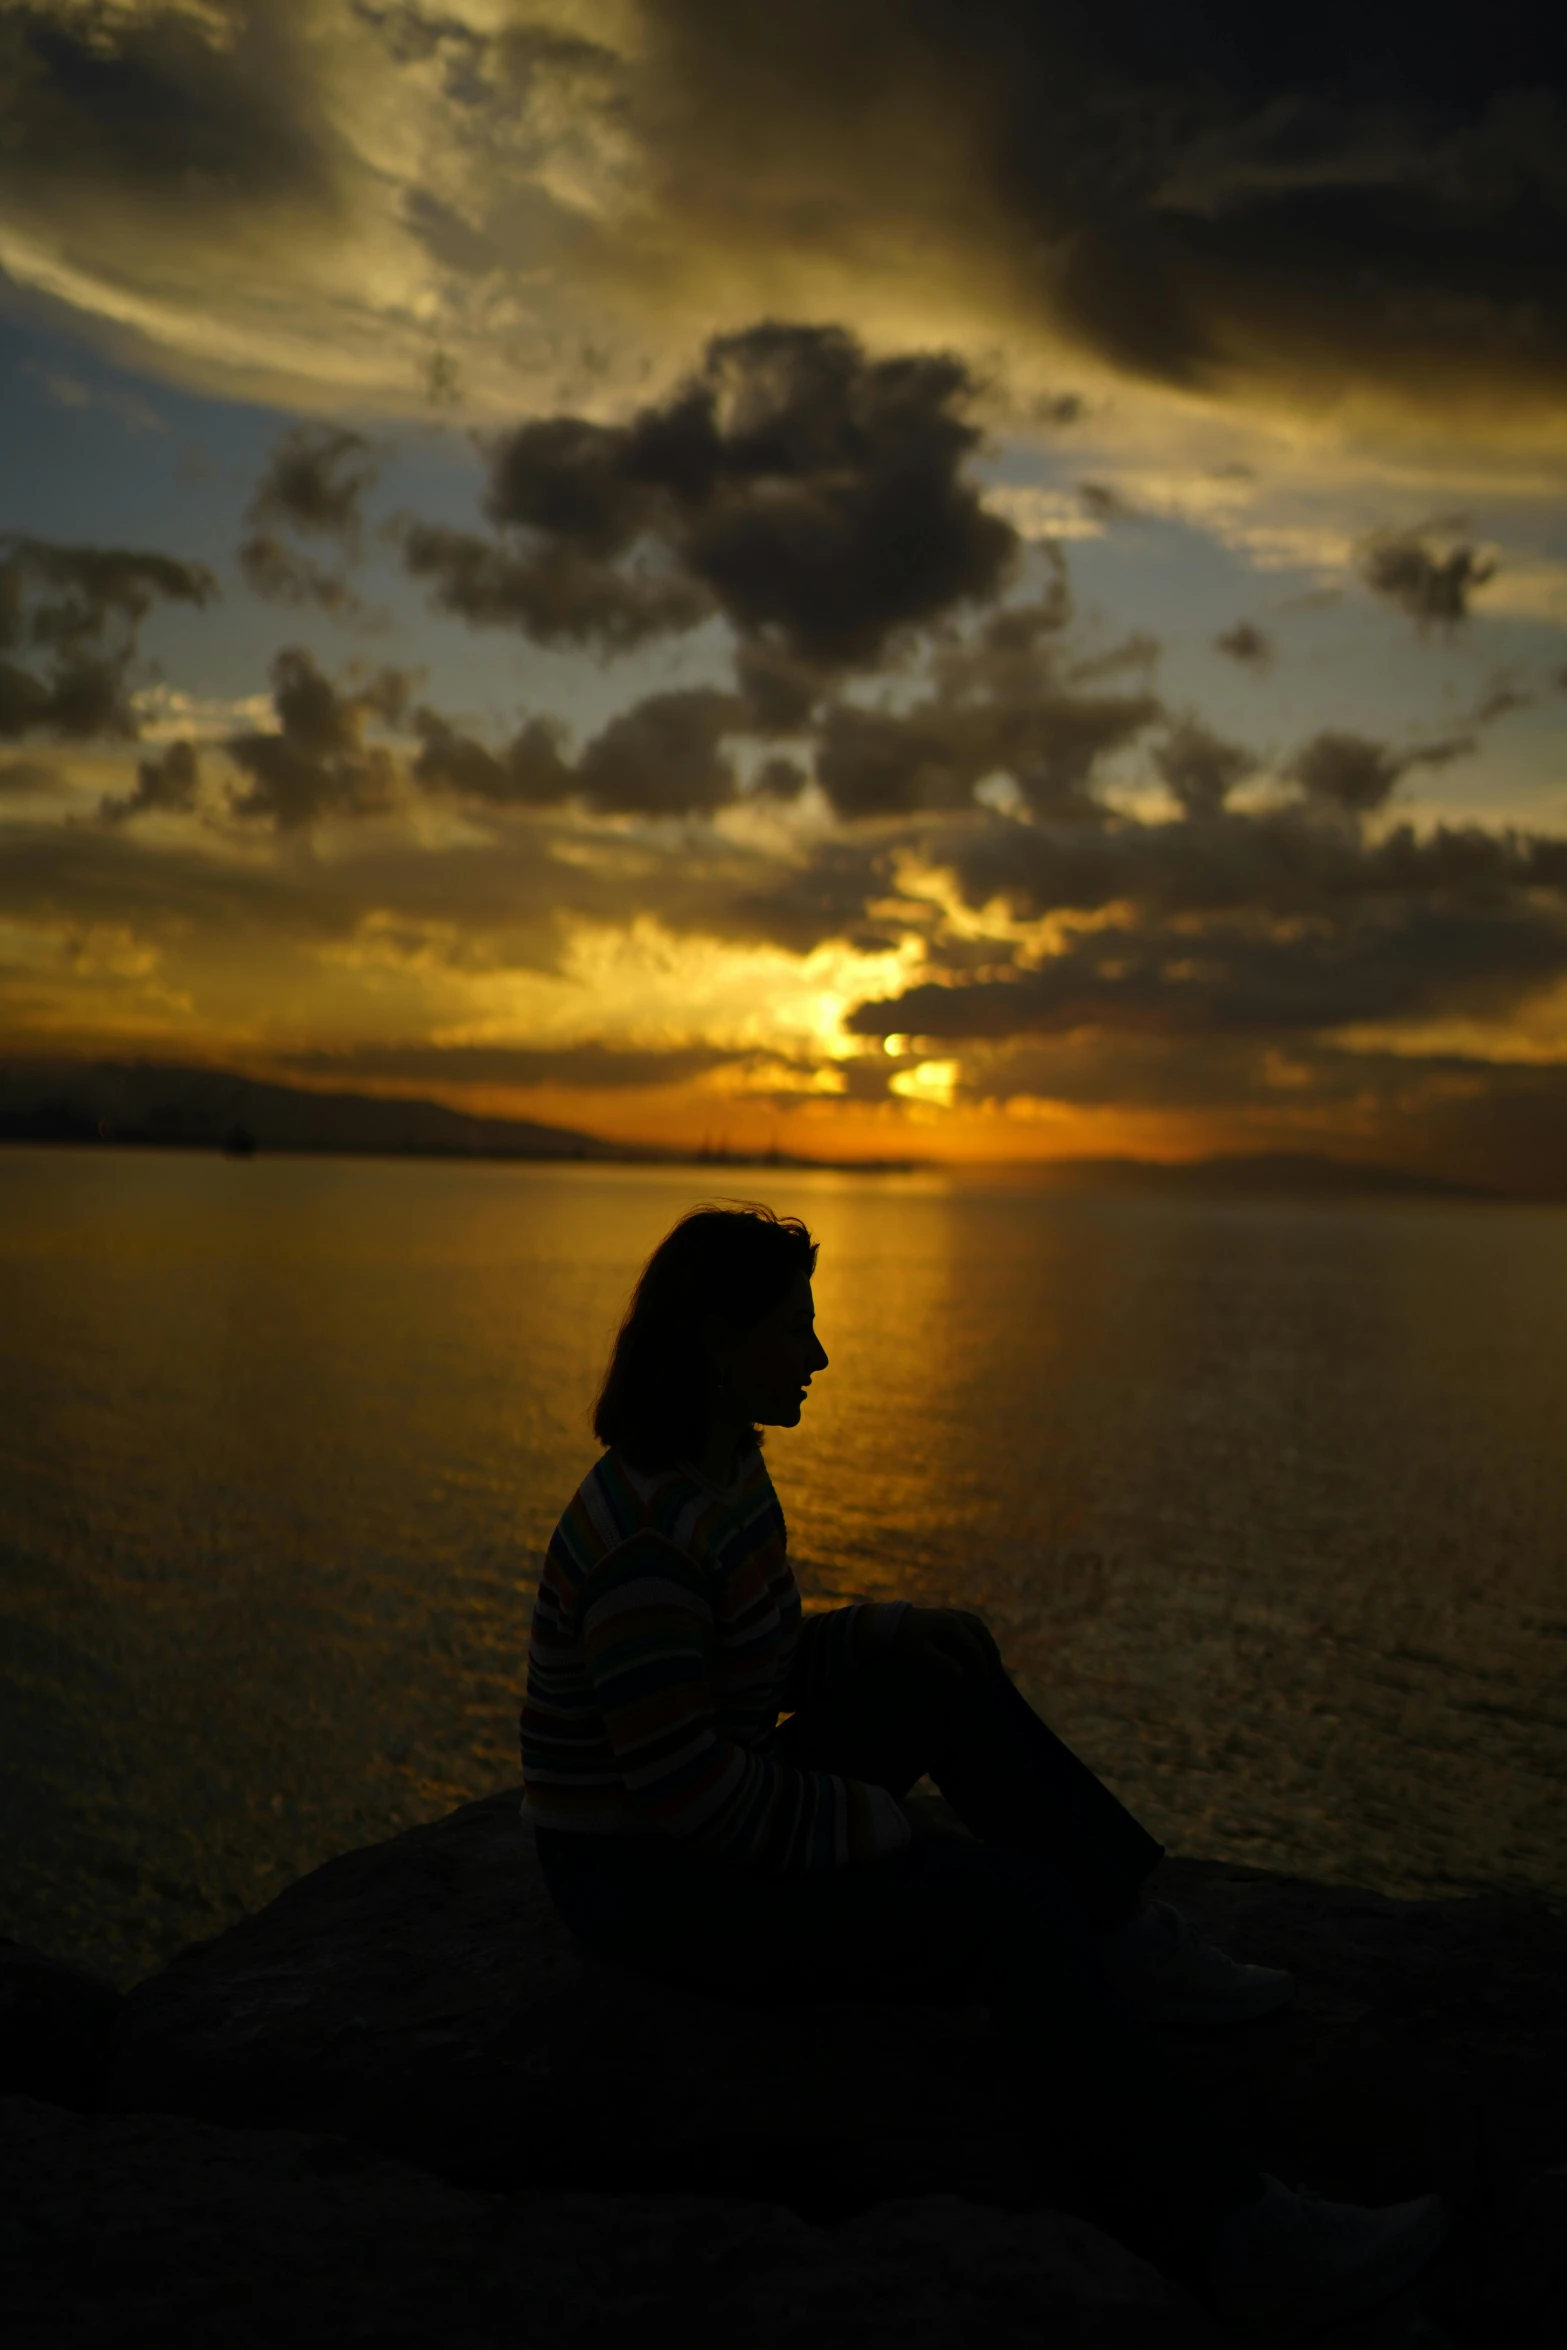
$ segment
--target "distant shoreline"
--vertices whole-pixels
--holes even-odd
[[[373,1157],[530,1164],[596,1164],[749,1172],[1009,1177],[1059,1196],[1316,1200],[1389,1198],[1542,1204],[1559,1195],[1513,1193],[1398,1167],[1304,1152],[1229,1154],[1176,1162],[1121,1157],[956,1162],[914,1157],[830,1158],[779,1150],[733,1150],[721,1139],[696,1150],[627,1141],[523,1119],[474,1115],[422,1097],[319,1090],[253,1078],[232,1070],[176,1063],[0,1060],[0,1143],[52,1147],[205,1150],[244,1160],[257,1155]]]
[[[286,1085],[219,1068],[143,1062],[18,1060],[0,1061],[0,1141],[47,1146],[203,1149],[242,1159],[261,1154],[407,1157],[551,1163],[676,1165],[888,1173],[916,1171],[921,1162],[905,1157],[844,1161],[774,1150],[733,1150],[722,1141],[697,1151],[626,1141],[526,1119],[478,1116],[417,1096],[381,1095]]]
[[[955,1161],[904,1159],[826,1159],[779,1152],[685,1151],[600,1141],[578,1147],[509,1147],[450,1142],[268,1141],[264,1146],[246,1138],[129,1131],[26,1131],[0,1121],[0,1148],[40,1148],[89,1153],[168,1151],[235,1158],[358,1159],[462,1164],[629,1167],[667,1170],[1005,1177],[1060,1197],[1187,1199],[1240,1203],[1394,1200],[1481,1205],[1567,1205],[1559,1195],[1510,1193],[1364,1162],[1270,1154],[1173,1162],[1127,1159]]]
[[[8,1147],[94,1152],[166,1150],[186,1154],[204,1153],[244,1160],[259,1158],[348,1158],[496,1164],[730,1169],[882,1174],[907,1174],[943,1171],[939,1162],[909,1159],[824,1159],[781,1152],[754,1153],[683,1150],[601,1142],[590,1148],[529,1148],[432,1142],[388,1143],[321,1141],[258,1142],[222,1136],[183,1136],[144,1132],[95,1132],[25,1131],[6,1121],[0,1125],[0,1151]]]

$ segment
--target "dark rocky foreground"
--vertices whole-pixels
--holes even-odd
[[[689,2000],[583,1959],[553,1916],[510,1793],[326,1865],[230,1932],[185,1954],[124,1998],[14,1948],[0,1950],[0,2089],[0,2298],[12,2343],[52,2350],[248,2350],[251,2344],[574,2347],[699,2333],[740,2346],[936,2350],[1214,2343],[1219,2338],[1192,2301],[1088,2223],[1051,2207],[1048,2114],[1025,2146],[998,2119],[994,2048],[978,2010],[819,2006],[791,2010],[764,2039],[746,2005]],[[1235,2034],[1170,2036],[1195,2091],[1225,2104],[1271,2168],[1336,2194],[1373,2201],[1440,2186],[1459,2213],[1453,2245],[1416,2296],[1331,2338],[1347,2350],[1562,2350],[1567,2325],[1567,1925],[1518,1898],[1410,1904],[1192,1861],[1167,1863],[1164,1888],[1236,1953],[1283,1960],[1303,1978],[1295,2010]]]

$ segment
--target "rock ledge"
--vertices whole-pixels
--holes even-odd
[[[1200,2343],[1217,2339],[1193,2304],[1105,2235],[1049,2207],[1042,2151],[1009,2135],[993,2092],[995,2050],[981,2011],[812,2004],[759,2035],[754,2007],[680,1996],[585,1957],[555,1918],[510,1791],[315,1870],[262,1911],[137,1986],[125,2000],[22,1952],[0,1950],[0,2088],[29,2093],[6,2103],[0,2282],[27,2344],[342,2342],[578,2345],[699,2310],[707,2328],[746,2344],[879,2345]],[[1168,1863],[1160,1886],[1234,1952],[1292,1965],[1303,1986],[1293,2011],[1237,2033],[1170,2036],[1195,2091],[1228,2109],[1272,2170],[1360,2201],[1442,2187],[1459,2209],[1455,2246],[1412,2304],[1337,2337],[1345,2343],[1503,2350],[1567,2340],[1567,1925],[1523,1899],[1406,1903],[1195,1860]]]

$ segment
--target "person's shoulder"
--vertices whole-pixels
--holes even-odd
[[[778,1513],[777,1498],[759,1446],[752,1446],[736,1468],[732,1483],[721,1489],[710,1483],[692,1462],[676,1461],[651,1470],[640,1469],[611,1447],[585,1479],[561,1524],[566,1539],[579,1558],[590,1548],[596,1559],[639,1536],[650,1536],[688,1555],[698,1565],[714,1563],[728,1551],[738,1530]]]
[[[651,1470],[640,1468],[614,1447],[606,1450],[581,1484],[570,1508],[591,1518],[607,1545],[646,1532],[672,1537],[708,1497],[684,1464],[671,1464]]]
[[[614,1450],[606,1450],[584,1477],[559,1520],[550,1548],[565,1554],[581,1571],[637,1532],[645,1522],[645,1481]]]

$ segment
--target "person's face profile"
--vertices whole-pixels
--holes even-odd
[[[720,1335],[714,1348],[715,1364],[739,1418],[762,1425],[793,1426],[800,1421],[806,1390],[813,1375],[827,1367],[828,1359],[816,1335],[813,1297],[810,1282],[801,1274],[782,1299],[744,1332]]]

